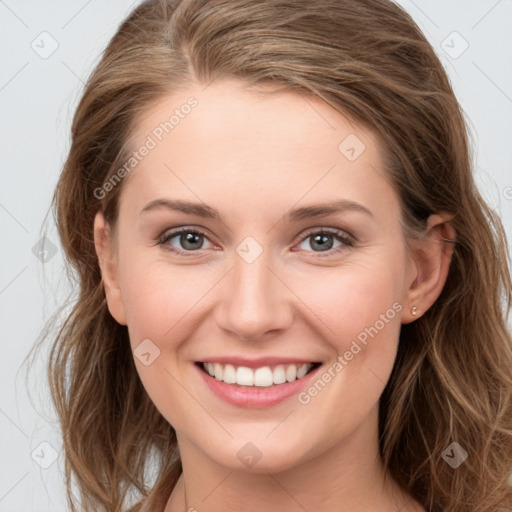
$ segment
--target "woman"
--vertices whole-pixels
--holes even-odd
[[[51,391],[62,425],[69,499],[72,510],[184,511],[266,510],[495,512],[512,508],[512,491],[507,481],[512,468],[512,343],[506,327],[511,285],[503,226],[475,189],[463,116],[439,59],[409,15],[389,0],[250,1],[246,0],[145,1],[122,23],[88,82],[72,125],[73,143],[54,196],[60,238],[79,280],[79,296],[52,347],[49,369]],[[77,483],[78,497],[72,497],[71,479]]]

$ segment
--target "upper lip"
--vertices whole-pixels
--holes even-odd
[[[263,357],[251,359],[240,357],[231,357],[227,356],[225,357],[211,357],[203,359],[197,362],[206,363],[211,363],[230,364],[237,367],[260,368],[260,367],[271,366],[294,364],[300,365],[303,364],[318,363],[318,361],[313,359],[307,359],[284,357]]]

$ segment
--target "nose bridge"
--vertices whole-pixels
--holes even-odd
[[[269,268],[273,267],[269,251],[262,251],[255,257],[255,247],[249,240],[248,245],[240,244],[234,257],[233,268],[230,273],[230,277],[224,285],[225,291],[217,320],[220,327],[233,333],[239,337],[247,339],[255,339],[263,335],[268,331],[286,328],[291,320],[292,313],[287,297],[286,288]],[[251,257],[246,256],[252,252]]]

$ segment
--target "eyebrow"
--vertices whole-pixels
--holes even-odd
[[[290,222],[297,222],[305,219],[314,218],[347,211],[354,211],[364,213],[374,218],[373,213],[366,207],[356,202],[344,199],[340,199],[332,202],[301,207],[295,209],[284,215],[284,220]],[[141,210],[140,215],[152,211],[160,209],[166,209],[224,222],[219,212],[213,208],[203,203],[198,203],[182,200],[173,200],[165,198],[159,198],[150,202]]]

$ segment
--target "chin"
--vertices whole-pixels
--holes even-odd
[[[207,454],[214,462],[231,470],[239,472],[245,472],[254,474],[263,473],[275,473],[289,470],[313,457],[313,455],[308,455],[304,450],[304,444],[285,444],[279,440],[274,440],[270,443],[264,439],[260,441],[249,441],[247,438],[234,440],[229,445],[230,449]]]

